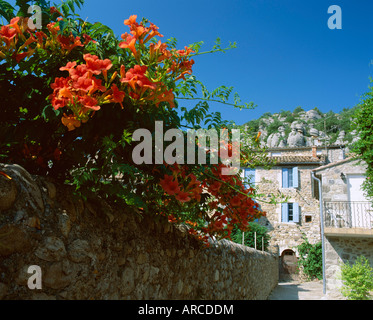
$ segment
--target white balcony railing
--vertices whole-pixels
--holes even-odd
[[[340,228],[354,228],[373,229],[373,208],[371,202],[324,202],[324,221],[325,227]]]

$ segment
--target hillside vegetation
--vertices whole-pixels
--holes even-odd
[[[295,110],[291,111],[282,110],[278,113],[271,114],[270,112],[264,113],[259,119],[251,120],[238,128],[254,134],[261,131],[261,136],[262,144],[268,147],[305,146],[309,146],[315,141],[315,145],[346,144],[353,142],[356,138],[356,131],[353,131],[351,118],[355,111],[356,107],[348,109],[344,108],[339,114],[332,111],[324,113],[317,108],[309,110],[305,110],[301,107],[297,107]]]

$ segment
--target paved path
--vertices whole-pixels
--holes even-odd
[[[268,299],[269,300],[328,300],[333,298],[323,294],[323,285],[322,281],[300,282],[294,281],[289,282],[280,282],[276,288],[272,292]]]

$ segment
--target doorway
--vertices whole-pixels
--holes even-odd
[[[297,280],[298,278],[298,265],[297,261],[298,261],[296,254],[293,250],[289,249],[287,249],[282,252],[280,259],[280,279],[283,280]]]

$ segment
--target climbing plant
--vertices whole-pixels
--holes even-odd
[[[150,145],[155,146],[155,121],[161,121],[165,132],[169,129],[178,129],[183,132],[184,143],[186,129],[199,129],[203,127],[217,130],[220,146],[228,153],[239,149],[247,164],[255,160],[256,154],[251,151],[258,142],[259,135],[247,138],[241,150],[231,142],[231,132],[226,135],[229,139],[221,139],[220,133],[229,130],[229,123],[221,118],[220,113],[209,111],[209,101],[219,102],[231,107],[251,109],[254,103],[243,103],[231,87],[222,86],[210,91],[191,71],[199,54],[222,52],[235,47],[234,43],[223,49],[219,38],[211,50],[200,52],[201,42],[179,48],[174,37],[162,42],[163,36],[156,25],[146,19],[133,15],[124,20],[124,31],[119,40],[110,28],[99,22],[94,23],[81,19],[76,10],[83,5],[84,0],[68,0],[52,7],[49,1],[16,0],[16,7],[2,0],[0,4],[0,14],[5,22],[0,28],[0,80],[1,86],[0,133],[0,158],[2,162],[20,164],[33,174],[45,175],[75,187],[78,194],[84,198],[97,197],[129,207],[140,214],[151,214],[155,216],[165,216],[172,222],[189,224],[191,234],[205,241],[211,236],[230,237],[235,226],[242,230],[248,230],[248,223],[264,214],[253,199],[254,189],[245,187],[239,174],[223,175],[223,169],[228,168],[219,152],[217,162],[209,161],[204,164],[187,165],[183,163],[156,163],[153,149],[149,162],[135,162],[132,155],[138,143],[134,136],[137,129],[147,130],[150,134]],[[40,28],[31,28],[29,23],[31,14],[28,9],[31,4],[40,6],[42,23]],[[196,152],[202,140],[196,136]],[[165,140],[164,149],[173,143]]]
[[[353,117],[353,122],[352,126],[359,134],[359,139],[353,146],[353,150],[360,158],[366,162],[367,166],[366,174],[367,178],[363,184],[363,189],[369,199],[373,200],[373,131],[372,127],[373,123],[373,87],[372,84],[369,88],[369,91],[362,96],[361,101],[356,107],[356,111]]]
[[[322,245],[320,241],[314,244],[310,244],[307,238],[303,238],[303,243],[297,246],[299,254],[298,262],[298,266],[301,267],[304,273],[308,278],[309,280],[316,279],[322,280]]]

